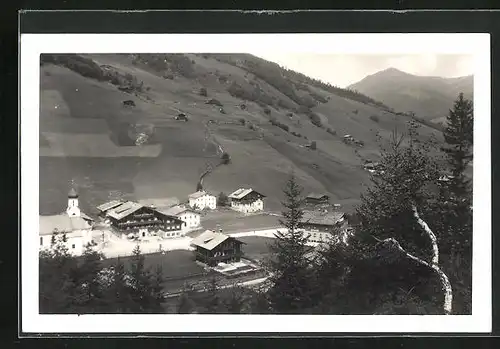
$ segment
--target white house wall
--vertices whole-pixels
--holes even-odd
[[[216,197],[211,195],[207,195],[194,199],[189,199],[189,204],[192,209],[196,206],[201,210],[208,208],[213,210],[216,209]]]
[[[263,201],[260,199],[255,201],[250,204],[241,204],[237,202],[231,202],[231,207],[235,210],[245,213],[251,213],[261,211],[263,210]]]

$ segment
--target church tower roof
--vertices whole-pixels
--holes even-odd
[[[74,188],[71,188],[71,189],[68,194],[68,198],[78,198],[78,194]]]

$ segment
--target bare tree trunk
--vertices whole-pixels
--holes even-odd
[[[440,269],[438,265],[427,262],[411,254],[404,250],[396,239],[392,238],[388,238],[383,240],[376,239],[383,244],[389,247],[398,249],[399,251],[403,253],[409,258],[415,261],[420,264],[425,266],[431,269],[439,275],[439,276],[444,294],[443,310],[446,316],[452,314],[452,302],[453,296],[451,284],[446,274]]]
[[[439,261],[439,250],[436,237],[432,230],[430,229],[428,225],[420,216],[416,207],[416,205],[413,205],[412,210],[413,210],[413,214],[416,219],[418,223],[427,234],[429,237],[431,241],[433,252],[432,261],[430,262],[434,265],[438,265]]]

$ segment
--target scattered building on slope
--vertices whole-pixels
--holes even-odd
[[[69,253],[78,256],[83,254],[87,245],[92,243],[92,239],[93,219],[82,212],[79,207],[79,195],[73,187],[68,194],[68,204],[65,212],[55,215],[39,217],[39,238],[40,249],[50,249],[57,234],[63,234],[66,238],[64,243]]]
[[[100,216],[106,220],[117,233],[121,234],[122,238],[126,237],[131,238],[143,239],[153,235],[165,238],[179,237],[184,235],[185,230],[182,226],[186,224],[182,220],[174,216],[164,214],[156,209],[151,207],[145,206],[136,202],[128,201],[115,200],[96,207],[100,212]]]
[[[207,208],[214,210],[217,206],[217,197],[204,191],[198,191],[188,196],[189,202],[189,206],[194,209],[203,210]]]
[[[326,194],[315,193],[311,193],[305,197],[305,203],[311,205],[315,205],[328,204],[329,202],[329,196]]]
[[[206,231],[194,239],[191,244],[195,247],[195,256],[196,260],[209,266],[215,266],[222,262],[223,263],[228,263],[239,262],[243,254],[241,246],[245,244],[235,238],[225,234],[216,232],[207,229]]]

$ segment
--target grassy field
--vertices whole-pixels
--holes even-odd
[[[46,64],[41,67],[40,142],[40,210],[45,214],[63,210],[70,181],[75,181],[81,193],[83,209],[91,214],[96,205],[116,195],[134,199],[177,197],[182,201],[195,190],[199,177],[209,165],[216,166],[219,162],[218,144],[231,156],[231,164],[219,167],[204,179],[205,189],[217,193],[221,192],[229,193],[241,187],[251,187],[267,196],[266,208],[273,211],[281,210],[282,188],[292,168],[305,192],[323,192],[331,194],[332,202],[354,204],[368,181],[368,174],[361,167],[363,157],[377,158],[378,145],[375,141],[377,133],[387,140],[393,127],[403,128],[407,120],[402,116],[397,117],[376,107],[340,97],[316,87],[314,92],[330,99],[327,103],[320,103],[311,110],[320,114],[325,124],[323,129],[311,124],[307,116],[282,106],[298,106],[281,91],[241,68],[215,59],[189,54],[189,58],[195,62],[193,66],[194,78],[187,78],[176,72],[171,80],[163,78],[163,73],[138,65],[133,65],[130,56],[114,55],[86,55],[100,64],[106,64],[122,74],[131,74],[144,85],[144,91],[137,95],[121,91],[114,85],[89,78],[63,67]],[[267,115],[263,107],[252,101],[244,101],[229,94],[227,89],[233,82],[258,89],[271,100],[280,101],[281,107],[271,106]],[[358,155],[353,147],[342,143],[341,137],[347,133],[365,142],[365,147],[358,149]],[[139,147],[132,145],[137,129],[148,130],[150,136],[147,143]],[[302,136],[296,137],[269,122],[271,117]],[[209,98],[217,98],[224,106],[225,114],[221,114],[218,107],[203,103]],[[187,113],[189,122],[178,122],[172,119],[179,112]],[[425,126],[421,130],[423,139],[438,132]],[[313,140],[317,141],[319,150],[313,151],[302,147]],[[238,122],[242,118],[256,126],[256,131]],[[122,102],[129,99],[135,101],[136,107],[123,107]],[[200,87],[207,87],[208,97],[200,96]],[[337,131],[336,135],[326,132],[327,126]],[[218,122],[206,127],[209,120]],[[377,115],[378,123],[369,118]],[[243,102],[246,106],[245,111],[239,107]]]

